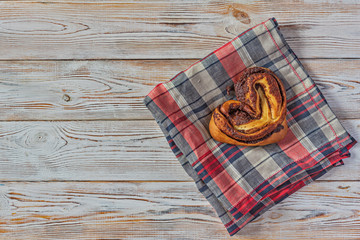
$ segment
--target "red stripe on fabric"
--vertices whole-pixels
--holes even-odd
[[[207,169],[207,172],[211,172],[206,175],[206,176],[202,177],[202,179],[206,179],[207,176],[210,176],[213,178],[217,176],[219,174],[224,171],[228,174],[228,173],[225,169],[225,168],[218,160],[218,158],[216,158],[216,162],[215,160],[210,166],[209,164],[209,169]],[[227,190],[225,189],[221,188],[222,192],[225,191]]]
[[[153,101],[168,92],[168,90],[166,88],[163,83],[158,83],[160,84],[157,84],[155,88],[151,91],[150,92],[148,95]]]
[[[241,205],[239,207],[236,212],[233,213],[234,217],[238,212],[240,212],[245,215],[247,213],[251,210],[251,208],[258,202],[252,196],[248,195],[246,198],[241,201]],[[259,194],[254,195],[256,196]]]
[[[315,103],[315,105],[313,105],[297,114],[288,119],[288,121],[290,121],[306,112],[307,111],[308,111],[324,101],[323,97],[319,102]]]
[[[290,113],[301,107],[305,105],[312,100],[310,99],[308,99],[308,100],[298,105],[289,111]],[[313,97],[316,97],[320,95],[320,93],[318,93]],[[320,103],[319,101],[318,105]]]
[[[238,53],[235,48],[233,44],[227,44],[220,50],[222,51],[218,51],[215,53],[217,57],[228,74],[234,83],[236,82],[235,77],[238,74],[243,71],[246,67]]]
[[[262,187],[263,188],[258,189],[262,184],[263,183],[259,184],[254,190],[253,188],[252,192],[248,195],[255,196],[257,195],[257,193],[253,194],[253,192],[257,191],[260,192],[266,187],[270,184],[270,185],[274,183],[277,180],[281,178],[289,172],[291,171],[299,165],[295,165],[295,166],[289,169],[285,172],[276,178],[272,180],[269,184]],[[312,151],[314,152],[309,153],[304,157],[300,159],[297,160],[299,161],[303,161],[303,163],[304,164],[309,163],[304,161],[308,161],[308,158],[309,160],[311,154],[315,152],[316,150]],[[231,211],[238,206],[237,205],[243,204],[242,201],[245,201],[248,196],[246,196],[241,200],[239,202],[236,206],[234,205],[232,209],[229,210]],[[279,171],[270,176],[268,179],[272,178],[272,177],[277,174],[282,170],[279,170]],[[283,169],[287,167],[288,167],[288,165],[292,164],[292,162],[283,167]],[[323,151],[328,149],[329,147],[323,150]],[[344,141],[348,138],[346,138],[342,141]],[[336,140],[331,141],[332,142]],[[289,145],[291,145],[290,143]],[[293,145],[295,145],[294,143]],[[289,146],[288,148],[290,148]],[[286,148],[285,150],[287,150]],[[283,150],[284,152],[284,149]]]
[[[246,194],[245,190],[242,189],[240,185],[236,184],[236,183],[232,176],[225,170],[223,166],[213,154],[212,154],[207,157],[201,160],[201,163],[203,167],[199,172],[199,173],[205,170],[209,173],[201,179],[205,180],[209,175],[213,181],[214,181],[225,197],[232,205],[236,203],[240,197]],[[228,191],[229,186],[232,186],[232,191]]]
[[[298,74],[295,70],[293,66],[291,65],[289,61],[281,50],[271,34],[269,30],[265,24],[263,24],[272,40],[277,48],[280,52],[286,61],[290,66],[293,71],[300,81],[303,84],[304,88],[310,96],[310,97],[313,101],[315,105],[319,111],[330,127],[333,133],[337,140],[338,141],[339,141],[338,137],[332,126],[327,119],[319,107],[316,105],[314,100],[313,99],[312,95],[308,93],[307,89],[304,83]],[[343,147],[340,143],[339,145],[342,147]]]
[[[324,149],[320,152],[320,151],[313,156],[312,158],[315,158],[316,157],[324,151],[327,150],[335,145],[336,145],[336,143],[332,143],[331,145]],[[342,141],[337,141],[337,145],[338,143],[341,147],[341,143],[345,141],[350,137],[348,135],[347,137],[341,140]]]
[[[318,162],[313,159],[310,155],[316,151],[315,149],[313,152],[309,153],[309,155],[308,155],[303,158],[298,160],[297,164],[299,164],[291,168],[286,171],[266,185],[259,189],[258,189],[262,184],[262,183],[257,186],[259,187],[257,187],[251,191],[251,193],[246,196],[235,205],[229,210],[231,211],[235,208],[237,208],[243,204],[243,201],[247,201],[248,198],[252,196],[254,197],[258,195],[258,193],[254,193],[255,191],[260,192],[269,185],[271,185],[276,181],[281,178],[289,172],[293,170],[295,168],[299,166],[304,169],[309,168],[313,166],[318,163]],[[330,144],[332,145],[322,150],[323,151],[325,151],[331,147],[333,147],[337,142]],[[281,170],[272,175],[267,179],[269,179],[278,174]],[[348,135],[347,137],[342,140],[341,142],[342,142],[346,141],[349,137]],[[292,164],[292,162],[283,167],[283,169],[287,167],[288,165]],[[321,153],[319,153],[314,156],[315,158],[316,156]],[[335,140],[335,138],[334,140],[329,143],[336,141]],[[233,214],[235,215],[238,211],[237,211]],[[322,147],[327,144],[327,143],[322,146]]]
[[[281,175],[271,181],[269,184],[272,184],[291,171],[295,168],[299,166],[300,167],[303,169],[306,169],[312,167],[318,163],[314,158],[324,151],[325,151],[337,144],[339,142],[334,142],[336,143],[331,143],[331,145],[326,148],[323,149],[322,152],[318,152],[317,154],[312,157],[310,156],[313,152],[308,156],[304,158],[297,160],[297,165],[296,165],[292,168],[289,169]],[[349,137],[345,137],[341,142],[342,142],[346,141]],[[259,193],[262,189],[264,188],[260,189],[259,188]],[[285,169],[289,164],[284,167]],[[316,162],[313,162],[314,161]]]
[[[228,201],[229,201],[232,206],[236,204],[240,198],[241,198],[246,194],[247,194],[245,190],[241,188],[229,174],[226,170],[222,170],[224,171],[217,171],[216,174],[210,174],[210,175]],[[230,191],[227,191],[230,185],[231,187]]]
[[[276,191],[266,198],[270,198],[272,200],[265,204],[263,202],[263,207],[259,208],[256,212],[249,217],[246,221],[231,232],[230,235],[234,234],[244,226],[245,226],[247,222],[254,218],[259,212],[271,204],[280,199],[286,194],[290,195],[306,185],[303,181],[303,179],[300,179],[300,180],[291,184],[285,188],[281,191]],[[233,218],[232,220],[225,225],[226,228],[229,228],[231,226],[236,223]],[[309,175],[311,176],[315,176],[326,169],[327,168],[320,170],[319,173]],[[255,205],[251,207],[255,207]]]
[[[188,119],[185,115],[181,114],[182,116],[177,118],[176,120],[172,121],[175,126],[180,125],[178,124],[182,124],[183,128],[181,129],[184,129],[188,127],[190,126],[188,125],[192,125],[192,122],[189,122],[187,125],[183,124]]]
[[[298,180],[299,181],[303,181],[307,178],[310,177],[312,178],[316,176],[321,172],[345,158],[347,158],[346,156],[342,156],[340,153],[340,151],[335,151],[337,152],[332,153],[328,156],[326,157],[329,161],[331,164],[326,167],[321,169],[322,170],[317,171]],[[280,190],[282,191],[278,191],[281,195],[283,189]],[[287,191],[283,191],[287,193],[289,192]],[[296,183],[291,184],[292,185]],[[284,189],[286,189],[285,187]],[[278,197],[277,199],[279,199]]]
[[[354,138],[352,143],[347,145],[346,148],[347,150],[351,150],[349,149],[352,148],[357,142]]]
[[[209,150],[209,151],[200,157],[198,158],[197,159],[192,165],[193,166],[197,164],[199,162],[204,158],[208,157],[209,155],[210,153],[211,155],[211,150]]]
[[[198,158],[208,152],[209,150],[206,144],[204,144],[204,140],[201,133],[183,113],[182,111],[178,111],[179,108],[179,107],[168,91],[166,89],[163,85],[159,86],[159,90],[165,93],[160,96],[153,99],[155,103],[163,112],[166,116],[170,116],[169,118],[174,125],[180,133],[188,143],[192,149],[196,149],[194,152]],[[170,115],[175,111],[179,112],[175,115]],[[182,130],[186,129],[186,131]]]
[[[320,154],[321,152],[318,152],[315,156],[311,157],[312,156],[308,156],[299,160],[297,160],[297,165],[289,169],[281,175],[271,181],[269,184],[272,184],[281,178],[289,172],[293,170],[295,168],[299,166],[300,167],[303,169],[306,169],[312,167],[318,163],[314,158]],[[334,146],[337,142],[332,144],[326,148],[322,150],[322,152],[325,151]],[[349,137],[345,137],[341,142],[342,142],[346,141]],[[260,193],[263,188],[262,188],[258,190]],[[284,167],[285,169],[289,164]],[[310,154],[311,155],[313,152]]]
[[[219,163],[218,159],[212,154],[201,160],[202,167],[201,172],[205,170],[210,173],[203,177],[202,176],[202,180],[205,180],[209,175],[211,178],[218,187],[225,197],[230,203],[232,205],[236,204],[240,198],[246,194],[245,190],[241,188],[241,186],[237,184],[231,175],[224,169],[223,165]],[[231,191],[228,191],[229,186],[231,186]],[[216,169],[213,171],[211,170]]]
[[[275,181],[281,178],[289,172],[293,170],[294,168],[298,166],[299,165],[295,165],[294,167],[289,169],[285,172],[276,178],[271,181],[268,185],[266,185],[259,189],[257,188],[262,185],[261,184],[253,190],[252,191],[249,195],[243,198],[237,205],[237,206],[234,206],[230,211],[237,207],[239,205],[241,205],[243,206],[247,204],[243,202],[245,201],[246,202],[248,198],[251,198],[251,196],[257,196],[258,194],[259,193],[251,194],[256,191],[259,192],[260,192],[269,185],[273,184]],[[303,160],[309,158],[311,154],[300,144],[299,148],[295,148],[299,151],[303,151],[307,152],[307,156],[304,158],[298,160]],[[295,136],[291,131],[289,128],[287,135],[288,134],[292,134],[293,136],[294,137],[289,136],[284,137],[286,138],[288,137],[288,140],[292,139],[295,137],[297,143],[297,140]],[[280,170],[268,178],[269,179],[281,171],[282,170]],[[288,149],[284,148],[283,151],[291,150],[291,148]],[[283,169],[285,168],[292,163],[290,163],[283,167]],[[294,144],[295,147],[298,144]],[[235,213],[234,213],[235,215],[238,211]]]
[[[203,177],[204,179],[209,175],[215,175],[219,173],[221,168],[219,167],[221,166],[223,167],[225,163],[229,161],[233,156],[241,151],[247,147],[243,147],[245,148],[239,149],[237,150],[228,157],[222,162],[220,163],[222,164],[216,165],[212,168],[212,170],[207,172],[207,173],[208,174]],[[227,189],[222,193],[224,193],[229,190]],[[227,152],[226,150],[224,153]],[[223,155],[222,153],[221,157]],[[218,159],[220,158],[219,156]]]
[[[287,133],[284,138],[279,142],[277,143],[278,145],[283,151],[287,156],[296,162],[300,155],[301,156],[308,155],[310,154],[306,149],[299,141],[295,135],[291,130],[290,128],[289,128]],[[287,146],[291,145],[293,146],[289,147]]]
[[[283,198],[285,194],[290,195],[306,185],[304,181],[302,180],[300,180],[294,183],[289,185],[289,187],[282,189],[284,190],[279,191],[275,191],[272,195],[268,196],[274,202],[278,200]]]
[[[172,115],[176,114],[180,111],[181,111],[180,107],[178,110],[173,112],[174,113],[168,114],[170,115],[166,117],[170,117]]]
[[[328,159],[332,164],[336,163],[334,162],[337,161],[338,158],[342,156],[341,155],[339,151],[336,151],[335,153],[328,157]]]
[[[186,118],[182,111],[175,115],[171,115],[174,111],[178,111],[179,107],[175,101],[172,97],[168,91],[167,93],[165,86],[161,85],[159,87],[159,91],[164,93],[160,96],[152,100],[162,110],[165,115],[170,116],[169,118],[183,137],[188,143],[191,148],[198,158],[205,156],[208,156],[199,161],[202,163],[206,163],[206,161],[212,161],[215,157],[212,152],[208,147],[203,138],[201,133],[192,123],[188,118]],[[221,191],[224,191],[228,185],[233,185],[234,180],[226,170],[221,166],[218,170],[210,175]],[[224,195],[228,200],[232,204],[236,204],[235,203],[238,198],[234,198],[234,196],[240,196],[246,193],[238,184],[234,184],[233,191],[230,195],[230,193]],[[205,164],[206,165],[205,170],[208,170],[209,165]],[[219,163],[217,160],[215,164],[216,167]],[[221,174],[222,178],[216,178]],[[214,167],[212,163],[212,168]],[[182,130],[186,129],[186,131]]]
[[[225,154],[232,149],[236,147],[234,144],[233,146],[232,146],[227,149],[216,158],[212,159],[212,161],[211,162],[207,161],[209,160],[202,162],[203,166],[207,168],[208,169],[210,169],[209,165],[213,164],[215,161],[219,161],[217,160],[219,159]],[[201,174],[205,169],[206,168],[202,168],[198,173],[199,174]],[[206,167],[205,165],[206,163]]]
[[[244,149],[247,147],[245,147],[237,150],[224,160],[221,164],[223,165],[231,159],[232,159],[233,156],[240,152]],[[215,168],[209,173],[207,174],[213,173],[211,172],[216,170],[217,169]]]
[[[221,164],[223,165],[231,159],[232,159],[232,157],[236,155],[238,153],[245,149],[247,147],[242,147],[244,148],[241,148],[237,150],[224,160]],[[235,147],[236,147],[235,145],[229,148],[217,158],[223,157],[222,156],[230,150],[234,148]],[[209,174],[218,169],[217,168],[216,166],[214,169],[213,168],[210,172],[206,173]],[[207,176],[206,174],[205,178]]]
[[[230,210],[231,212],[234,208],[238,208],[236,212],[232,213],[234,217],[239,211],[243,214],[245,214],[249,211],[246,210],[252,209],[248,206],[246,206],[249,201],[251,202],[251,199],[257,196],[259,191],[260,192],[266,187],[273,184],[274,182],[278,180],[296,167],[298,167],[298,166],[304,170],[313,167],[320,162],[313,159],[321,153],[321,151],[314,156],[313,157],[309,156],[309,159],[305,158],[306,160],[302,162],[298,162],[297,165],[290,169],[289,169],[280,176],[279,176],[271,181],[268,185],[264,186],[260,189],[258,189],[256,193],[252,194],[257,188],[256,188],[248,195],[235,205],[233,205],[234,207]],[[322,151],[326,151],[328,149],[332,147],[336,144],[340,145],[339,142],[335,142],[330,146],[322,150]],[[342,142],[346,141],[349,137],[349,136],[340,141]],[[269,192],[262,197],[262,199],[268,196]],[[325,157],[328,157],[330,156],[335,153],[332,153]],[[278,184],[281,185],[282,183]]]
[[[198,173],[199,174],[210,169],[210,167],[208,166],[219,164],[218,160],[213,154],[207,156],[201,160],[202,169],[199,170]],[[206,178],[202,178],[203,180]]]
[[[324,171],[332,165],[330,165],[318,171],[304,177],[284,188],[279,191],[273,190],[275,191],[268,196],[263,198],[258,202],[261,202],[265,200],[265,198],[270,198],[272,201],[269,202],[262,207],[250,217],[242,224],[235,229],[229,234],[232,235],[242,228],[242,227],[246,225],[246,223],[255,217],[258,213],[269,205],[283,198],[286,193],[289,196],[307,184],[303,181],[309,177],[312,179],[322,172],[323,171]],[[338,162],[347,157],[341,157],[339,154],[339,150],[332,155],[328,157],[328,160],[333,164],[337,163]],[[228,228],[232,226],[232,225],[236,223],[234,219],[225,224],[225,227]],[[351,149],[351,147],[354,144],[349,144]],[[252,206],[253,209],[257,203],[256,201],[256,204]]]
[[[206,153],[202,156],[200,158],[196,158],[198,159],[193,163],[192,164],[193,167],[204,158],[213,151],[215,151],[213,150],[217,148],[222,144],[224,143],[219,142],[219,143]]]
[[[287,103],[291,102],[292,101],[301,95],[312,89],[315,85],[316,84],[312,84],[310,87],[299,93],[294,96],[288,100],[287,99]]]
[[[265,204],[263,202],[263,206],[260,208],[246,220],[246,221],[236,228],[231,232],[228,234],[232,235],[234,234],[242,228],[251,220],[261,211],[265,208],[269,206],[270,204],[274,204],[274,202],[282,198],[285,194],[284,195],[285,192],[275,192],[273,197],[272,198],[268,197],[272,200]],[[290,185],[286,188],[286,194],[288,194],[288,196],[300,189],[304,186],[307,185],[302,181],[298,181],[293,184]],[[226,228],[228,228],[237,222],[233,221],[235,220],[233,218],[230,222],[225,225]],[[255,206],[256,205],[252,206],[255,207]]]
[[[157,84],[149,93],[148,96],[153,99],[154,97],[157,93],[159,86],[163,85],[163,83],[161,83]]]

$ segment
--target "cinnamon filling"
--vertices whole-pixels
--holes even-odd
[[[235,82],[233,87],[227,87],[228,93],[234,88],[237,100],[231,100],[220,105],[214,113],[214,117],[215,125],[224,133],[228,136],[241,142],[248,143],[255,143],[263,140],[284,128],[282,124],[285,118],[286,110],[286,97],[284,88],[282,84],[275,74],[269,70],[264,68],[254,67],[244,71]]]

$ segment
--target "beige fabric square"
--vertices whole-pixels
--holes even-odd
[[[219,105],[223,103],[225,101],[222,98],[212,102],[210,101],[213,96],[221,95],[222,93],[220,89],[217,85],[214,80],[209,74],[201,62],[199,62],[189,69],[184,72],[189,79],[193,86],[205,102],[211,102],[211,106],[208,107],[212,108],[212,109]]]

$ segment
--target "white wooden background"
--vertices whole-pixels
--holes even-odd
[[[356,139],[360,140],[360,0],[335,0],[224,1],[152,0],[148,1],[94,0],[77,1],[67,0],[0,0],[0,239],[226,239],[230,238],[211,207],[198,191],[172,154],[160,130],[142,103],[143,98],[157,83],[166,81],[188,66],[248,28],[271,17],[276,17],[286,38],[324,94],[330,105],[345,127]],[[360,239],[360,146],[352,148],[352,157],[345,160],[345,166],[337,168],[315,182],[296,193],[247,226],[232,239]]]

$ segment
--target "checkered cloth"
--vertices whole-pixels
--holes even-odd
[[[247,30],[203,59],[178,74],[168,82],[156,86],[146,97],[144,102],[151,112],[164,134],[172,150],[185,170],[194,180],[199,190],[211,204],[231,236],[237,232],[248,223],[296,191],[324,174],[335,166],[343,164],[342,159],[350,156],[349,150],[356,142],[344,129],[328,105],[322,94],[308,74],[281,34],[276,19],[272,18]],[[276,144],[258,147],[243,147],[218,142],[211,138],[208,127],[212,112],[218,105],[235,98],[227,95],[226,87],[233,84],[232,80],[245,69],[254,66],[270,68],[282,81],[286,90],[287,100],[287,121],[289,130],[285,138]]]

